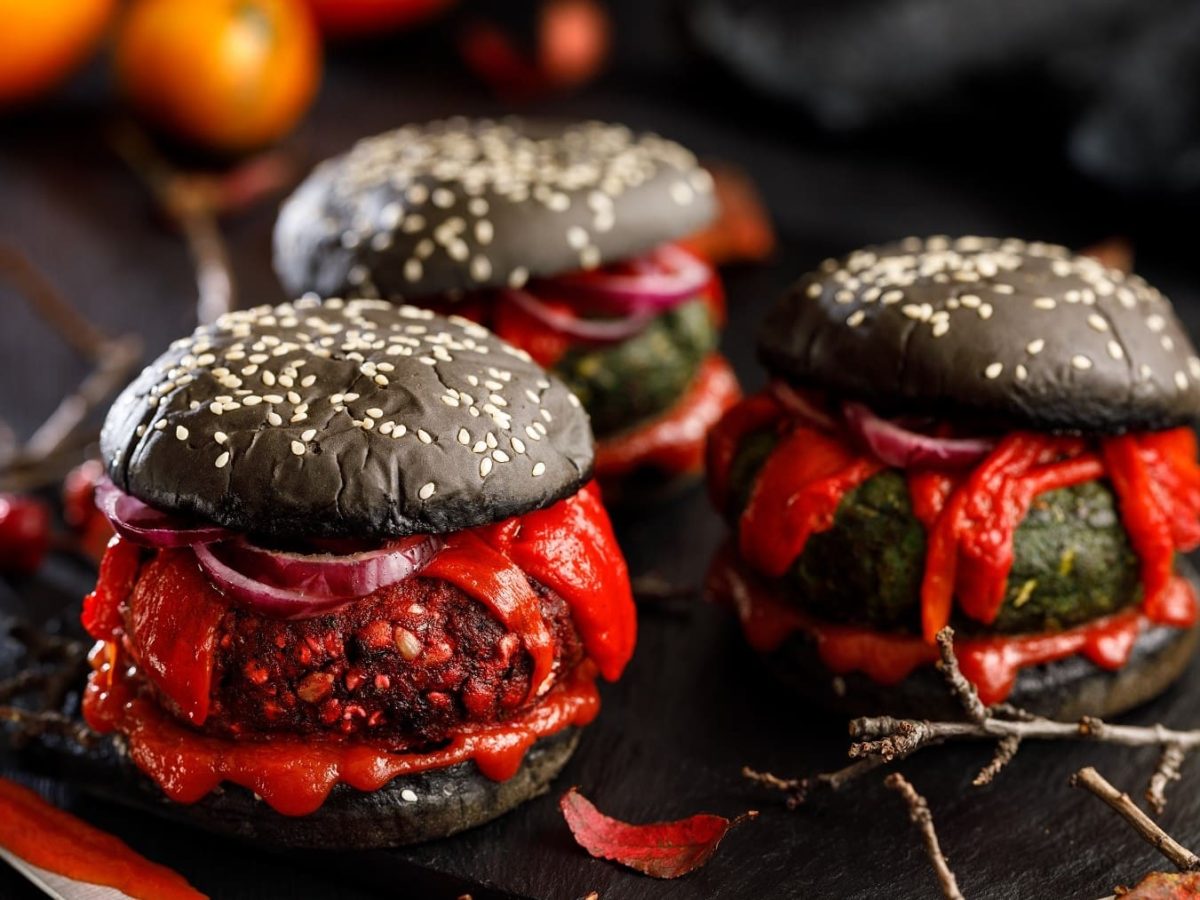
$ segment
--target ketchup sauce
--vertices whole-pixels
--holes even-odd
[[[98,642],[82,707],[88,724],[98,732],[118,731],[126,737],[132,759],[172,800],[195,803],[225,780],[250,788],[281,814],[302,815],[317,809],[337,782],[365,791],[376,790],[395,777],[472,761],[486,777],[502,781],[515,775],[530,745],[569,726],[589,724],[600,708],[595,675],[616,679],[633,653],[637,621],[627,571],[594,484],[576,494],[548,508],[485,527],[455,533],[419,576],[447,580],[477,599],[520,640],[533,661],[530,698],[537,702],[523,713],[503,722],[463,726],[445,746],[421,752],[335,739],[234,740],[201,734],[180,720],[203,725],[212,671],[214,641],[222,600],[196,566],[179,566],[177,557],[191,550],[163,551],[144,562],[145,551],[117,538],[110,543],[95,591],[84,602],[84,624]],[[568,604],[588,658],[549,689],[554,659],[548,627],[525,573],[556,591]],[[144,592],[176,603],[169,611],[162,602],[137,603],[145,612],[131,617],[133,634],[125,634],[121,607]],[[141,679],[151,680],[175,705],[178,718],[137,690]]]
[[[733,598],[750,644],[761,650],[775,649],[792,632],[800,629],[816,637],[822,659],[833,672],[862,671],[883,684],[897,683],[918,666],[936,661],[935,636],[950,620],[954,602],[966,616],[989,625],[1000,612],[1013,560],[1013,536],[1038,494],[1105,478],[1116,492],[1123,525],[1140,560],[1144,597],[1142,607],[1055,634],[989,637],[955,642],[961,666],[986,703],[1002,700],[1011,689],[1018,669],[1080,653],[1106,669],[1124,665],[1138,632],[1150,622],[1190,628],[1197,618],[1192,587],[1173,573],[1174,553],[1200,547],[1200,468],[1196,461],[1196,438],[1188,428],[1160,432],[1089,440],[1027,432],[1008,434],[974,469],[968,471],[925,469],[906,473],[914,515],[927,531],[925,570],[921,590],[922,638],[883,633],[864,627],[821,623],[737,575],[717,575],[717,592]],[[756,571],[772,578],[782,576],[802,552],[809,536],[830,528],[844,495],[885,467],[841,433],[822,432],[790,416],[772,395],[766,392],[746,399],[723,418],[709,439],[710,490],[719,509],[729,504],[729,475],[739,446],[750,433],[772,427],[781,438],[759,473],[737,529],[741,555]],[[713,569],[736,570],[732,563],[719,561]]]

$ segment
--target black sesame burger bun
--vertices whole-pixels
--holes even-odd
[[[933,237],[864,248],[840,260],[829,260],[797,283],[767,317],[759,339],[759,356],[773,375],[803,386],[818,387],[892,411],[924,412],[989,420],[1006,427],[1103,433],[1168,428],[1200,420],[1200,359],[1168,300],[1138,276],[1124,274],[1058,246],[1012,239]]]
[[[347,154],[322,162],[283,205],[275,230],[275,266],[284,286],[296,296],[310,291],[320,296],[377,296],[395,300],[494,287],[521,285],[529,278],[587,269],[641,254],[664,242],[690,234],[707,224],[716,213],[711,177],[685,147],[652,134],[636,134],[625,126],[592,122],[558,122],[512,118],[499,121],[458,119],[405,127],[360,141]]]
[[[476,324],[378,300],[300,302],[231,313],[175,343],[121,394],[107,417],[101,436],[101,451],[110,477],[119,488],[162,510],[196,516],[236,530],[280,538],[338,537],[379,538],[467,529],[544,507],[576,492],[590,478],[593,460],[592,435],[587,416],[569,390],[519,351]]]

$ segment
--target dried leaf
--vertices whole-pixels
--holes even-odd
[[[1123,900],[1197,900],[1200,896],[1200,873],[1195,872],[1173,873],[1156,872],[1147,876],[1135,887],[1120,895]]]
[[[560,808],[577,843],[593,856],[617,862],[653,877],[667,879],[682,876],[704,865],[713,854],[728,831],[746,820],[758,816],[755,810],[731,820],[713,814],[700,814],[676,821],[637,825],[626,823],[604,815],[574,787],[560,799]]]

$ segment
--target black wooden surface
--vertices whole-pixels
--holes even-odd
[[[686,598],[642,610],[639,649],[622,682],[605,690],[605,708],[553,792],[496,823],[445,842],[390,852],[277,854],[237,846],[43,785],[58,800],[183,874],[214,898],[490,896],[576,899],[595,889],[605,898],[937,896],[932,875],[899,801],[874,778],[794,814],[740,780],[742,764],[798,775],[839,765],[845,757],[844,722],[808,712],[771,684],[722,612]],[[728,272],[731,318],[726,347],[749,386],[760,384],[750,352],[754,323],[785,283],[830,253],[910,233],[1007,233],[1081,245],[1112,234],[1130,235],[1138,246],[1140,271],[1174,297],[1194,333],[1200,322],[1193,229],[1177,225],[1188,211],[1182,202],[1114,197],[1075,179],[1058,162],[1053,110],[1028,110],[1018,129],[1012,119],[927,123],[849,147],[821,141],[785,111],[751,104],[702,70],[628,64],[581,96],[541,104],[535,111],[620,119],[679,138],[707,157],[737,161],[755,176],[776,218],[783,242],[773,267]],[[97,103],[101,78],[97,74],[53,105],[0,122],[0,240],[17,243],[94,319],[112,331],[139,330],[152,352],[191,327],[192,274],[182,243],[156,220],[141,188],[104,147],[108,112]],[[1097,801],[1065,785],[1070,773],[1092,763],[1120,786],[1140,794],[1156,754],[1096,747],[1029,745],[993,786],[976,790],[969,781],[991,751],[977,745],[926,751],[903,768],[930,800],[946,850],[968,898],[1100,897],[1163,863]],[[287,148],[306,164],[345,147],[356,137],[414,118],[500,110],[465,80],[437,63],[443,45],[432,39],[340,52],[332,60],[317,110]],[[559,792],[576,783],[607,812],[635,821],[669,818],[704,810],[731,815],[756,806],[764,815],[732,834],[708,867],[678,882],[656,882],[589,858],[573,844],[554,804]],[[83,373],[83,366],[0,286],[0,417],[28,430]],[[663,506],[622,514],[619,531],[634,568],[679,585],[697,585],[723,529],[698,491]],[[269,205],[226,224],[243,303],[280,299],[269,265]],[[86,589],[87,571],[60,560],[38,585],[0,586],[0,609],[30,605],[45,612]],[[1200,848],[1200,768],[1191,760],[1162,820],[1183,842]],[[1194,666],[1182,687],[1130,719],[1182,726],[1200,723],[1200,669]],[[34,896],[10,870],[0,867],[0,897]]]

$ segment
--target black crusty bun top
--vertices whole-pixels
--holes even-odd
[[[499,121],[459,119],[409,126],[362,140],[344,155],[322,162],[283,205],[275,230],[275,266],[284,286],[296,296],[309,292],[322,296],[377,296],[394,300],[506,285],[519,287],[529,278],[591,268],[646,252],[658,244],[692,233],[710,221],[716,211],[711,177],[685,147],[652,134],[636,134],[624,126],[592,122],[569,123],[511,118]]]
[[[176,342],[120,395],[106,419],[100,446],[110,476],[118,487],[160,509],[195,515],[237,530],[277,537],[381,537],[460,530],[544,507],[576,491],[591,474],[593,455],[590,422],[574,395],[527,356],[476,324],[378,300],[312,300],[230,313]]]
[[[801,385],[821,387],[878,405],[880,409],[965,416],[1009,427],[1106,433],[1172,427],[1200,419],[1200,359],[1167,298],[1140,278],[1107,268],[1097,261],[1057,246],[1014,239],[930,237],[865,248],[838,260],[828,260],[798,282],[767,317],[759,339],[759,356],[772,374]]]

